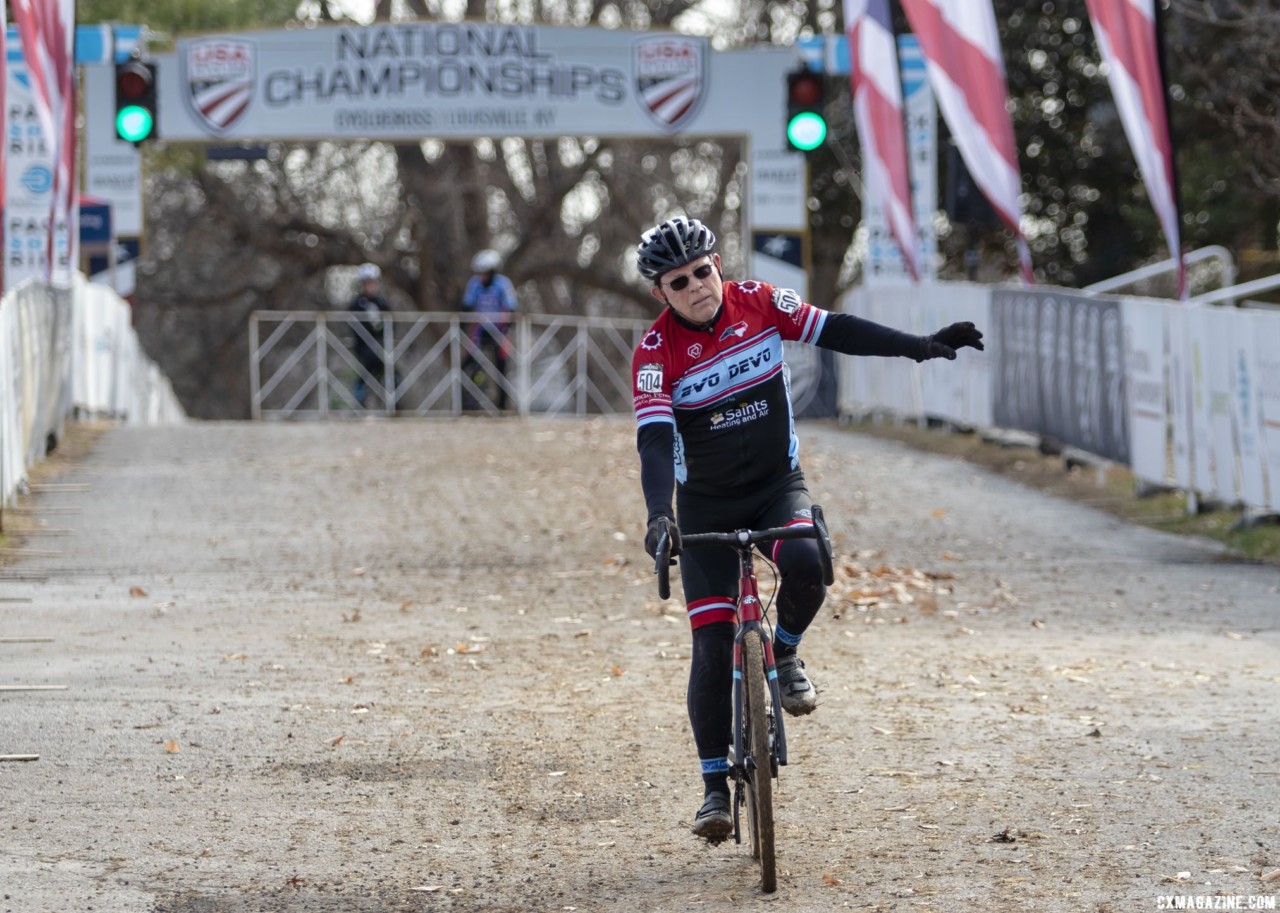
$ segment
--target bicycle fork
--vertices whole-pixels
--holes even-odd
[[[766,679],[771,701],[770,718],[772,725],[773,752],[779,767],[788,764],[785,731],[781,710],[781,694],[777,676],[776,663],[771,632],[763,622],[756,579],[747,567],[741,577],[739,584],[739,622],[733,649],[733,729],[731,766],[746,769],[748,749],[743,728],[743,710],[746,700],[746,684],[743,669],[742,639],[746,631],[754,629],[760,634],[764,656]],[[777,772],[770,761],[768,775],[776,776]],[[753,759],[754,764],[758,767],[763,759]]]

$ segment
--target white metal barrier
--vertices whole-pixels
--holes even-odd
[[[377,414],[457,415],[469,411],[576,415],[626,413],[632,410],[631,356],[651,321],[546,315],[517,315],[508,330],[487,337],[483,317],[472,313],[400,312],[385,314],[380,327],[371,327],[349,312],[297,311],[257,311],[250,318],[251,411],[253,418],[333,418]],[[357,352],[358,341],[375,357],[362,361]],[[505,364],[495,350],[501,346]]]
[[[57,289],[31,280],[20,285],[0,298],[0,504],[8,504],[32,464],[44,457],[50,444],[61,436],[66,418],[74,414],[113,418],[133,423],[179,422],[185,415],[168,381],[142,353],[131,324],[129,305],[107,287],[89,283],[79,276],[71,289]]]
[[[1065,442],[1115,460],[1112,454],[1091,449],[1088,442],[1120,443],[1125,461],[1144,482],[1181,487],[1199,498],[1263,511],[1280,512],[1280,314],[1254,309],[1218,308],[1166,300],[1082,295],[1079,291],[1044,287],[1012,290],[961,283],[896,289],[854,290],[842,300],[842,310],[913,332],[927,333],[958,320],[973,320],[985,331],[986,352],[963,351],[955,362],[935,361],[918,365],[906,359],[842,358],[839,364],[838,411],[846,417],[885,412],[908,418],[932,418],[975,427],[999,427],[1001,414],[1025,416],[1049,411],[1055,427],[1079,431],[1081,442]],[[1021,309],[1015,320],[997,321],[994,303],[1001,294]],[[1100,435],[1099,427],[1121,421],[1117,436]],[[1103,306],[1120,316],[1116,322],[1097,316]]]

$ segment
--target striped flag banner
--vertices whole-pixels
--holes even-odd
[[[1181,248],[1176,183],[1171,133],[1166,108],[1164,81],[1159,56],[1157,23],[1154,0],[1086,0],[1089,15],[1107,71],[1108,79],[1124,129],[1163,231],[1172,257],[1177,262],[1178,298],[1187,297],[1186,274]]]
[[[921,274],[909,176],[898,60],[888,0],[844,0],[845,22],[849,40],[852,91],[856,124],[863,150],[864,186],[883,206],[888,226],[914,282],[919,282]]]
[[[55,164],[48,241],[48,277],[70,283],[74,263],[71,255],[77,226],[70,226],[72,203],[76,190],[76,161],[74,48],[75,10],[74,0],[11,0],[13,17],[20,35],[24,58],[34,86],[37,112]],[[66,236],[67,252],[55,251],[54,236]]]
[[[1025,282],[1033,281],[1030,254],[1020,222],[1021,179],[1011,119],[1006,107],[1007,85],[994,14],[990,0],[900,0],[926,57],[929,74],[940,108],[970,174],[1017,241],[1022,276]]]

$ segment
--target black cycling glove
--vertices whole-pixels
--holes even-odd
[[[674,520],[666,516],[660,515],[654,517],[649,521],[644,543],[645,549],[649,556],[656,559],[661,536],[664,530],[670,539],[670,555],[673,559],[680,554],[680,534]],[[675,564],[674,560],[670,563]]]
[[[956,349],[963,347],[970,347],[980,350],[985,350],[982,341],[983,335],[972,322],[961,322],[952,324],[928,336],[923,337],[921,353],[915,360],[920,361],[942,357],[953,361],[956,357]]]

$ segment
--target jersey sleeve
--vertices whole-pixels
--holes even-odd
[[[796,291],[772,286],[767,283],[758,282],[744,284],[755,301],[757,306],[765,312],[784,340],[795,341],[810,345],[815,345],[829,315],[827,311],[818,308],[802,300]]]
[[[675,426],[672,392],[673,377],[665,358],[662,334],[656,327],[649,330],[635,351],[632,364],[634,409],[638,429],[654,423],[668,423]]]
[[[514,312],[517,308],[517,300],[515,294],[514,285],[508,277],[502,276],[502,308],[508,312]]]
[[[475,306],[480,286],[478,280],[474,277],[469,280],[465,289],[462,304],[465,310],[473,310]]]

